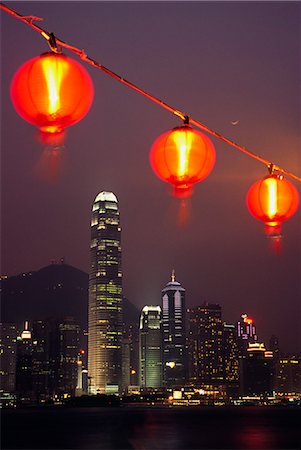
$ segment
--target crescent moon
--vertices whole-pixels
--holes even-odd
[[[231,121],[231,124],[234,126],[238,124],[239,122],[239,120],[235,120],[237,121]]]

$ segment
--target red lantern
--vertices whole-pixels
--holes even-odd
[[[173,185],[175,196],[184,198],[191,196],[193,185],[198,182],[207,177],[213,168],[215,161],[215,151],[212,143],[207,136],[200,132],[193,129],[188,125],[183,125],[167,132],[158,137],[151,147],[150,158],[151,165],[154,171],[159,178]]]
[[[263,179],[256,182],[249,190],[247,196],[247,203],[249,210],[257,219],[262,220],[265,224],[267,236],[279,236],[281,231],[281,223],[291,217],[297,210],[299,202],[299,197],[298,192],[294,185],[280,175],[271,174]]]
[[[62,141],[65,128],[74,124],[82,119],[88,111],[91,105],[94,94],[93,84],[88,73],[80,64],[68,57],[62,54],[50,53],[45,53],[28,61],[19,68],[14,77],[11,84],[11,95],[13,104],[16,110],[22,118],[35,125],[40,129],[42,136],[47,143],[56,143]]]

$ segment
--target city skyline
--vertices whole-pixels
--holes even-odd
[[[61,175],[56,185],[50,185],[33,172],[43,148],[36,140],[34,128],[18,117],[11,104],[9,87],[12,76],[23,62],[48,50],[47,44],[29,28],[1,12],[3,77],[2,92],[2,186],[3,190],[2,213],[2,274],[10,276],[42,267],[52,260],[65,256],[67,263],[89,273],[90,208],[97,192],[104,190],[115,192],[119,200],[123,234],[124,295],[139,308],[146,304],[154,304],[173,269],[186,290],[187,307],[200,304],[205,300],[222,305],[225,321],[230,322],[245,312],[256,318],[257,327],[265,342],[274,333],[285,347],[297,349],[300,337],[300,208],[295,216],[283,225],[283,250],[279,258],[271,253],[264,232],[263,224],[255,220],[247,210],[244,198],[251,184],[268,173],[265,167],[212,138],[218,159],[211,175],[196,186],[190,202],[190,217],[185,227],[180,228],[177,223],[179,202],[169,195],[168,186],[156,178],[149,165],[148,154],[153,141],[163,132],[180,125],[180,121],[87,66],[95,87],[95,99],[90,112],[83,121],[68,130]],[[25,14],[33,14],[44,18],[43,26],[62,38],[84,48],[90,55],[140,85],[244,145],[296,173],[300,173],[300,69],[298,58],[300,53],[298,4],[278,2],[260,3],[147,3],[73,3],[56,2],[61,17],[46,3],[10,2],[10,6]],[[284,321],[285,316],[290,321],[289,328]]]

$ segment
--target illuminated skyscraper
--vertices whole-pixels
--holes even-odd
[[[161,318],[161,310],[160,306],[146,306],[141,310],[139,333],[139,361],[140,387],[145,388],[149,387],[153,388],[162,386],[162,341]]]
[[[91,266],[89,282],[88,336],[88,370],[90,382],[90,394],[116,392],[121,389],[122,375],[122,293],[121,248],[121,232],[117,197],[111,192],[100,192],[94,201],[92,209],[91,232]]]
[[[217,386],[223,383],[224,377],[223,350],[223,325],[221,317],[221,307],[217,304],[210,304],[206,302],[202,305],[189,309],[189,353],[190,381],[204,385],[210,385]]]
[[[238,393],[239,383],[239,361],[237,339],[235,325],[224,323],[223,324],[223,343],[222,348],[224,368],[224,380],[228,394],[232,395]]]
[[[163,358],[164,382],[167,387],[185,384],[187,376],[186,326],[185,290],[180,283],[175,280],[175,275],[173,270],[171,280],[162,291],[162,302],[163,342]]]
[[[34,398],[33,383],[32,371],[33,367],[33,344],[31,332],[29,329],[29,325],[28,321],[25,321],[25,327],[20,336],[17,337],[17,351],[16,374],[16,389],[17,393],[18,401],[22,403],[28,403],[32,402]]]

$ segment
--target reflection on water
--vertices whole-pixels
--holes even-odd
[[[276,446],[277,442],[275,440],[276,435],[275,430],[262,424],[260,426],[252,425],[247,425],[241,429],[237,433],[237,441],[238,447],[245,449],[255,450],[256,449],[270,449],[277,448]]]
[[[137,407],[119,408],[46,408],[10,411],[2,411],[2,449],[83,449],[106,450],[116,449],[147,450],[178,450],[191,449],[200,450],[205,449],[258,450],[299,449],[301,440],[300,434],[301,412],[300,408],[244,407],[222,408],[198,407],[152,408],[144,409]]]
[[[150,410],[148,410],[144,416],[144,421],[142,425],[136,425],[134,429],[132,437],[128,439],[134,450],[139,450],[152,449],[156,450],[163,449],[176,449],[181,448],[181,440],[178,434],[178,429],[168,415],[164,417],[155,413]]]

